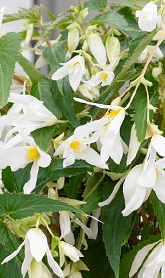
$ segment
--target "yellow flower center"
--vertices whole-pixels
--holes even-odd
[[[73,64],[73,68],[74,67],[80,63],[78,62],[77,62]]]
[[[80,148],[81,144],[80,142],[75,140],[76,141],[72,141],[70,144],[70,148],[75,149],[76,150]]]
[[[118,109],[116,110],[108,111],[105,115],[105,116],[109,116],[107,117],[111,119],[113,118],[117,115],[118,115],[121,110],[122,109]]]
[[[102,81],[106,81],[107,77],[108,77],[108,73],[102,72],[100,74],[100,78]]]
[[[31,148],[33,149],[29,149],[26,154],[26,157],[31,160],[35,160],[39,158],[40,156],[40,155],[37,149],[35,148]]]

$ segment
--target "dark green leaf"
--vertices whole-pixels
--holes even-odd
[[[85,199],[86,203],[87,204],[82,205],[81,208],[82,210],[86,212],[90,211],[95,210],[98,208],[98,204],[102,199],[102,184],[99,184],[97,188],[90,194],[92,195],[89,195],[89,197]]]
[[[15,193],[11,194],[7,193],[2,194],[4,195],[0,195],[0,215],[8,214],[10,216],[15,219],[18,219],[26,217],[38,212],[38,213],[52,211],[71,211],[75,212],[79,214],[83,214],[81,210],[73,206],[58,200],[54,200],[50,199],[45,196],[41,195],[36,195],[32,194],[30,195],[26,195],[19,193]]]
[[[159,200],[154,192],[155,191],[152,191],[151,196],[151,201],[153,206],[154,212],[157,218],[161,231],[162,238],[165,239],[165,204],[164,204]]]
[[[110,264],[114,271],[116,277],[118,278],[119,276],[119,270],[121,251],[121,246],[130,224],[131,218],[131,214],[127,217],[123,217],[121,212],[124,208],[124,201],[123,197],[122,190],[120,190],[114,200],[109,205],[104,207],[102,211],[102,220],[104,224],[103,227],[103,240],[105,244],[106,253],[108,257]]]
[[[32,82],[40,82],[42,78],[45,78],[44,75],[43,75],[35,68],[33,64],[22,55],[20,53],[18,57],[18,62],[20,65],[24,70],[29,77]]]
[[[46,127],[39,129],[36,130],[32,132],[32,135],[35,141],[35,142],[42,150],[47,151],[48,147],[49,147],[50,141],[52,138],[55,128],[55,126],[49,126],[51,127]]]
[[[68,198],[76,199],[78,194],[79,189],[81,185],[82,181],[84,177],[84,174],[79,174],[75,176],[71,176],[69,180],[69,187],[68,194]]]
[[[102,23],[109,24],[120,29],[124,28],[124,29],[128,28],[128,24],[123,15],[120,14],[115,11],[111,10],[112,11],[109,11],[105,13],[100,14],[94,18],[92,19],[91,23]]]
[[[107,5],[107,0],[89,0],[91,1],[86,1],[84,4],[84,6],[88,8],[89,10],[89,12],[98,11],[105,8]]]
[[[19,35],[15,33],[8,33],[0,38],[0,108],[2,108],[7,102],[9,95],[9,93],[10,87],[12,83],[12,79],[14,71],[15,64],[17,60],[17,58],[18,52],[20,48],[20,44],[21,40]]]

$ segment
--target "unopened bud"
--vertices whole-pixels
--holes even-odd
[[[106,64],[106,51],[104,45],[100,36],[96,33],[91,33],[93,34],[89,34],[88,38],[88,42],[90,50],[93,55],[99,64],[104,65]]]
[[[119,57],[120,53],[120,43],[117,37],[112,36],[108,36],[106,42],[106,50],[109,62],[111,63],[115,63]]]
[[[161,63],[159,63],[159,67],[154,67],[152,70],[152,74],[154,78],[156,78],[161,74],[162,70]]]
[[[68,35],[68,49],[70,54],[76,49],[79,43],[79,27],[77,23],[73,23],[66,28],[69,30]]]
[[[80,16],[81,20],[84,20],[85,18],[88,14],[88,8],[84,8],[81,12],[80,10],[79,18]]]

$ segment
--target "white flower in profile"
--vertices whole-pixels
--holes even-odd
[[[158,278],[159,272],[161,278],[164,278],[165,270],[165,245],[161,239],[160,241],[147,245],[144,247],[139,251],[137,253],[134,259],[129,275],[130,278],[134,276],[137,272],[141,265],[142,267],[139,272],[137,276],[137,278],[143,278],[141,277],[150,278]],[[143,262],[145,263],[142,265]],[[146,259],[145,261],[143,260]]]
[[[60,261],[60,267],[62,267],[65,261],[65,256],[69,257],[73,262],[75,262],[79,261],[80,257],[83,257],[82,253],[77,249],[73,246],[63,241],[60,241],[58,245],[59,249]]]
[[[154,46],[148,45],[142,52],[140,56],[138,58],[138,62],[141,63],[147,59],[150,55],[153,50]],[[159,47],[158,46],[156,50],[155,50],[151,60],[153,62],[155,62],[161,59],[162,57],[163,59],[163,54]]]
[[[106,56],[106,51],[104,45],[100,36],[98,35],[100,34],[95,33],[91,33],[90,35],[89,33],[88,40],[88,44],[91,52],[99,64],[104,65],[106,64],[107,57]]]
[[[64,159],[63,163],[63,167],[66,167],[73,164],[77,158],[79,161],[80,159],[84,160],[88,163],[90,164],[98,167],[107,169],[109,167],[104,163],[106,162],[101,162],[101,158],[99,154],[89,146],[92,143],[96,141],[94,137],[90,138],[88,137],[84,138],[84,135],[80,133],[79,136],[77,136],[73,135],[63,142],[56,150],[54,154],[55,156],[60,155],[62,155]]]
[[[25,239],[16,251],[15,251],[7,257],[5,258],[1,264],[3,264],[9,261],[15,257],[19,252],[24,245],[25,245],[25,257],[22,265],[21,272],[24,278],[29,269],[30,269],[30,273],[32,278],[34,278],[34,274],[32,277],[32,270],[33,272],[35,267],[36,272],[35,274],[42,274],[43,272],[47,272],[47,268],[41,264],[41,262],[45,254],[47,255],[48,264],[56,275],[60,277],[64,277],[64,275],[61,269],[57,263],[54,259],[49,248],[46,236],[45,235],[39,228],[31,228],[26,234]],[[45,278],[45,275],[44,277],[40,276],[35,276],[35,277]],[[36,264],[36,262],[38,263],[40,264]],[[49,277],[50,277],[49,273],[48,276]]]
[[[143,31],[151,32],[152,31],[156,28],[157,22],[157,5],[152,2],[148,2],[141,11],[136,11],[136,17],[138,18],[138,22],[139,28]]]
[[[97,141],[97,144],[100,151],[101,158],[101,162],[106,162],[109,158],[110,156],[114,161],[115,163],[119,164],[122,158],[123,154],[127,152],[127,147],[120,136],[120,128],[122,124],[125,117],[125,110],[123,107],[110,105],[105,105],[97,103],[93,103],[82,100],[83,99],[74,98],[76,101],[96,106],[100,108],[108,109],[108,111],[101,119],[93,121],[81,126],[77,127],[74,132],[74,135],[77,136],[80,134],[85,137],[90,135],[90,140]]]
[[[79,88],[80,93],[85,97],[91,100],[93,100],[99,97],[100,93],[99,94],[99,90],[97,86],[90,86],[89,84],[85,83],[84,83],[80,85]]]
[[[149,196],[152,189],[154,190],[158,198],[161,202],[165,203],[165,193],[164,189],[165,177],[165,158],[158,159],[155,163],[156,157],[156,151],[160,156],[165,156],[165,138],[160,135],[155,135],[152,139],[144,162],[132,168],[128,174],[123,185],[123,191],[125,202],[125,209],[121,212],[125,216],[138,209]]]
[[[0,169],[4,169],[8,166],[10,166],[12,171],[15,171],[21,168],[23,168],[28,164],[33,162],[30,172],[30,177],[29,181],[24,184],[23,190],[25,194],[29,194],[35,188],[39,169],[39,167],[45,168],[46,167],[51,163],[51,159],[50,155],[49,155],[40,149],[35,143],[33,138],[29,136],[25,137],[22,138],[22,142],[20,142],[20,140],[21,136],[16,138],[18,138],[18,140],[19,144],[14,147],[10,143],[10,141],[0,149]],[[16,144],[15,140],[13,144]]]
[[[82,56],[78,55],[76,56],[67,62],[65,63],[61,63],[63,66],[60,68],[52,75],[52,79],[55,80],[59,80],[63,78],[67,75],[69,75],[69,81],[71,88],[72,86],[73,91],[76,91],[81,82],[82,78],[86,71],[85,68],[85,64],[84,59]]]
[[[114,76],[115,76],[113,71],[106,69],[108,70],[99,71],[101,72],[96,73],[96,75],[92,76],[90,80],[86,81],[87,84],[91,86],[96,86],[100,84],[101,82],[101,86],[106,86],[111,84],[114,78]]]

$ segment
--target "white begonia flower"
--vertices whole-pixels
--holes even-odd
[[[15,251],[7,257],[5,258],[1,264],[3,264],[9,261],[15,257],[19,252],[24,245],[25,245],[25,257],[22,265],[21,272],[23,276],[24,277],[31,266],[31,262],[33,265],[33,260],[34,258],[37,262],[41,262],[45,254],[47,255],[48,264],[56,275],[60,277],[64,277],[64,275],[61,269],[57,263],[54,259],[49,248],[46,236],[45,235],[39,228],[31,228],[27,233],[25,237],[25,239],[16,251]],[[43,266],[41,264],[37,266],[39,266],[42,271]]]
[[[83,257],[82,253],[77,249],[73,246],[65,242],[61,241],[60,241],[58,245],[59,247],[60,263],[60,267],[62,267],[64,263],[65,259],[65,256],[69,257],[73,262],[77,262],[80,258],[81,257]]]
[[[79,136],[77,136],[73,135],[63,142],[56,150],[54,154],[55,156],[60,155],[62,155],[64,159],[63,163],[63,167],[66,167],[73,164],[77,158],[79,160],[81,159],[92,165],[102,168],[108,169],[108,166],[104,163],[106,162],[101,163],[101,158],[99,154],[89,146],[89,144],[95,142],[95,138],[84,138],[84,134],[79,134]],[[82,135],[81,139],[80,135]]]
[[[106,162],[109,158],[110,156],[114,161],[115,163],[119,164],[122,158],[123,154],[127,152],[127,147],[125,143],[123,141],[120,136],[120,128],[122,124],[125,117],[125,112],[124,108],[119,106],[105,105],[97,103],[92,103],[76,98],[74,98],[76,101],[96,106],[100,108],[108,109],[108,110],[112,109],[112,111],[108,111],[101,119],[93,121],[84,125],[77,127],[74,132],[74,135],[77,136],[81,134],[84,137],[91,135],[90,139],[96,141],[97,141],[100,152],[101,158],[101,162]]]
[[[101,37],[96,33],[92,33],[94,34],[89,34],[88,39],[88,44],[91,52],[99,64],[104,65],[106,64],[107,57],[106,56],[106,51],[103,43]]]
[[[136,11],[136,17],[138,18],[138,22],[139,28],[143,31],[151,32],[152,31],[156,28],[157,22],[157,5],[152,2],[149,2],[149,3],[145,5],[143,9],[140,11]]]
[[[19,126],[23,131],[25,135],[28,135],[33,131],[40,128],[53,125],[57,123],[57,119],[55,115],[54,115],[44,106],[42,101],[40,101],[36,98],[30,95],[23,95],[14,93],[10,93],[8,100],[8,102],[14,103],[13,104],[13,105],[9,110],[7,114],[0,117],[0,135],[1,135],[5,127],[11,127],[15,128]],[[12,137],[13,133],[15,133],[14,129],[12,130],[11,128],[10,133],[10,137]]]
[[[165,138],[160,135],[154,135],[151,141],[144,163],[138,165],[132,168],[128,174],[123,185],[123,191],[125,202],[125,209],[121,212],[125,216],[138,209],[149,196],[152,189],[154,190],[158,198],[161,202],[165,203],[165,193],[164,189],[165,177],[165,171],[162,169],[165,169],[165,158],[160,159],[155,162],[156,158],[156,151],[160,156],[165,156]]]
[[[26,194],[30,194],[34,188],[35,188],[39,169],[39,167],[45,168],[48,167],[51,162],[51,156],[46,153],[39,148],[35,143],[33,138],[29,136],[22,139],[23,142],[17,146],[9,148],[4,147],[0,149],[0,169],[4,169],[8,166],[10,166],[12,171],[15,171],[21,168],[23,168],[28,164],[33,162],[30,172],[30,181],[26,182],[23,188],[24,193]]]
[[[95,74],[97,75],[92,76],[90,80],[86,81],[87,84],[91,86],[96,86],[100,84],[101,82],[101,86],[106,86],[111,84],[114,78],[114,76],[115,76],[113,71],[109,70],[104,70],[102,71]]]
[[[78,55],[76,56],[67,62],[65,63],[61,63],[63,66],[60,68],[53,74],[51,79],[55,80],[59,80],[63,78],[67,75],[69,75],[69,81],[71,88],[72,86],[73,91],[76,91],[81,82],[82,78],[86,71],[85,68],[85,64],[84,59],[82,56]]]
[[[97,86],[91,86],[88,84],[84,83],[80,85],[79,88],[80,93],[85,97],[91,100],[95,100],[94,99],[99,97],[100,93],[99,94],[99,90]]]
[[[154,46],[148,45],[142,52],[139,58],[138,57],[138,62],[141,63],[147,59],[150,55],[153,50]],[[151,60],[153,62],[155,62],[161,59],[162,57],[163,59],[163,54],[159,47],[158,46],[154,53]]]
[[[43,262],[37,262],[33,257],[33,259],[28,270],[28,274],[29,278],[52,278],[52,276],[50,272],[46,266]]]
[[[134,276],[134,275],[138,270],[142,264],[145,258],[147,258],[146,259],[143,265],[138,274],[137,278],[143,278],[141,277],[150,278],[158,278],[159,273],[161,272],[161,278],[164,278],[165,270],[165,244],[161,240],[148,245],[144,247],[139,251],[137,253],[134,259],[129,275],[130,278]]]

